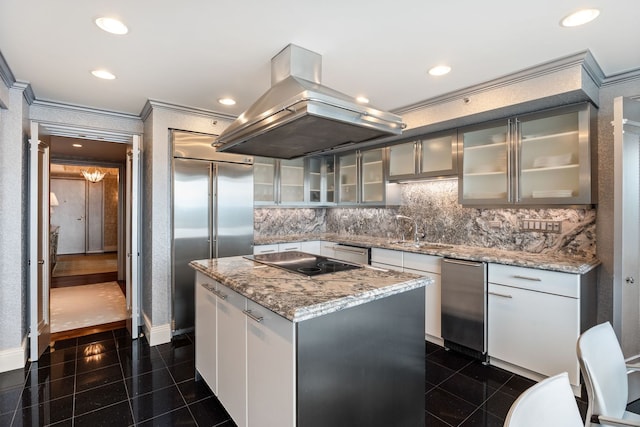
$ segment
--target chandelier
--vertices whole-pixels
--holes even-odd
[[[97,169],[95,167],[93,171],[86,170],[82,170],[81,172],[85,179],[93,183],[96,183],[102,180],[106,174],[106,173],[101,171]]]

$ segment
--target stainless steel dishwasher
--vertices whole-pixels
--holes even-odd
[[[441,267],[441,329],[445,347],[460,351],[476,358],[486,361],[487,347],[487,270],[486,263],[444,258]]]

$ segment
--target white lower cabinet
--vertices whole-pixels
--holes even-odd
[[[492,364],[501,361],[543,376],[550,376],[567,371],[574,390],[580,386],[579,366],[576,353],[576,343],[581,331],[581,303],[580,299],[581,275],[494,264],[488,264],[488,351]]]
[[[309,253],[317,255],[321,255],[321,241],[317,240],[313,241],[304,241],[300,243],[300,249],[302,252]]]
[[[418,274],[432,278],[433,283],[425,287],[425,330],[426,338],[430,341],[439,344],[443,344],[441,333],[441,261],[443,257],[405,252],[403,259],[403,271],[406,272]]]
[[[398,271],[401,271],[432,277],[433,283],[425,287],[425,333],[427,340],[439,344],[443,343],[441,336],[441,284],[440,265],[442,257],[422,254],[377,248],[372,248],[371,257],[371,265],[375,267]]]
[[[279,252],[279,249],[278,244],[266,244],[264,245],[254,245],[253,252],[253,254],[259,254],[274,253]]]
[[[253,317],[261,320],[251,318],[247,319],[247,380],[248,426],[283,427],[291,427],[295,425],[295,416],[296,412],[295,399],[296,382],[295,367],[294,324],[253,302],[249,300],[247,307]]]
[[[217,393],[217,359],[216,318],[216,295],[205,287],[216,290],[217,282],[198,272],[196,273],[195,306],[195,336],[197,344],[195,350],[195,362],[197,371],[209,386],[215,395]]]
[[[238,427],[292,427],[296,425],[295,384],[295,329],[294,324],[198,272],[196,276],[196,370],[222,403]]]
[[[301,242],[291,242],[289,243],[279,243],[278,246],[278,251],[280,252],[295,251],[300,251],[301,249]]]
[[[243,311],[246,306],[246,298],[223,286],[218,284],[219,295],[217,299],[217,359],[218,363],[217,372],[218,381],[217,396],[235,422],[240,427],[247,426],[247,373],[246,368],[247,364],[246,347],[246,317]]]
[[[371,265],[375,267],[387,269],[402,272],[403,270],[403,253],[404,252],[400,251],[378,248],[371,248]]]

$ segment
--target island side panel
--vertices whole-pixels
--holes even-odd
[[[419,288],[347,309],[297,323],[297,381],[298,425],[308,427],[365,425],[369,427],[410,426],[424,425],[425,365],[424,341],[425,289]]]

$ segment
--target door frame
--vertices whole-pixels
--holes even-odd
[[[140,193],[142,186],[141,162],[142,152],[142,136],[138,134],[124,134],[120,132],[108,131],[101,132],[102,139],[109,142],[120,143],[125,143],[133,147],[137,159],[132,176],[132,197],[135,197],[131,206],[131,223],[133,224],[135,256],[132,257],[131,270],[131,281],[125,276],[128,288],[131,292],[131,302],[127,296],[127,303],[131,310],[131,317],[127,324],[133,340],[137,339],[140,326],[141,304],[140,294],[141,272],[140,254],[141,240],[141,220],[142,208]],[[48,231],[43,236],[42,243],[43,247],[49,247],[49,197],[48,193],[49,181],[48,175],[50,160],[47,151],[46,168],[47,175],[46,184],[46,196],[38,203],[38,193],[31,190],[33,172],[30,167],[29,212],[30,230],[34,229],[30,225],[38,219],[42,219]],[[67,124],[62,125],[42,123],[35,121],[31,121],[29,140],[38,140],[38,136],[45,133],[39,133],[41,127],[46,131],[64,136],[96,133],[93,131]],[[27,310],[29,315],[30,331],[37,330],[34,325],[33,319],[37,319],[38,304],[31,301],[33,294],[37,295],[38,285],[37,280],[30,280],[33,276],[33,271],[37,271],[38,262],[30,263],[29,270],[30,276],[28,287],[30,298]],[[49,344],[50,340],[50,323],[46,322],[48,335],[40,339],[37,333],[29,333],[30,357],[32,361],[36,361]],[[29,255],[31,259],[38,260],[32,255],[38,246],[38,240],[29,234]],[[50,313],[48,281],[47,279],[46,305],[46,314]],[[49,263],[48,251],[45,251],[45,264]],[[30,162],[33,161],[34,151],[30,149]],[[47,207],[40,214],[39,207]],[[46,343],[45,347],[39,351],[39,347]],[[129,199],[129,193],[124,196]]]
[[[50,271],[49,248],[50,241],[49,230],[50,203],[49,196],[49,147],[40,140],[40,131],[38,122],[31,121],[29,139],[29,289],[30,361],[39,360],[40,355],[47,349],[50,343],[50,322],[49,291]]]

